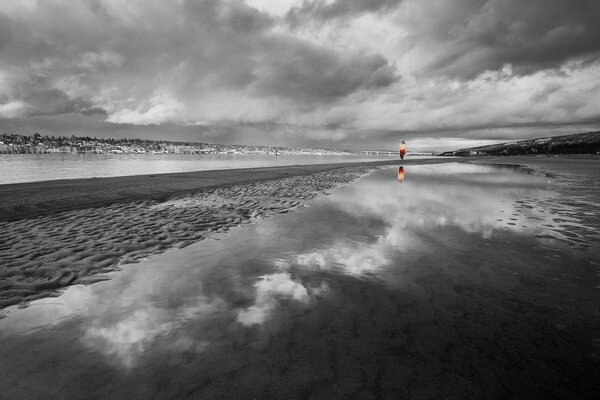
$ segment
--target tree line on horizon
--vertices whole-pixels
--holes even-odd
[[[185,154],[195,154],[218,153],[230,151],[239,151],[265,153],[282,153],[280,154],[299,152],[325,152],[333,154],[344,153],[352,153],[347,151],[316,149],[301,149],[282,146],[240,145],[213,144],[209,143],[143,139],[137,138],[101,138],[86,136],[43,136],[37,132],[31,135],[0,133],[0,153],[16,153],[21,154],[55,152],[69,152],[73,153],[84,152],[113,152],[125,149],[137,149],[141,152],[163,152]]]

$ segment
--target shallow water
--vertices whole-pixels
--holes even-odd
[[[240,398],[391,398],[594,398],[598,392],[600,310],[598,273],[600,262],[596,220],[572,202],[573,211],[555,206],[569,200],[565,182],[523,169],[451,164],[382,169],[356,183],[311,201],[310,207],[243,226],[182,249],[173,249],[112,274],[112,280],[68,289],[61,297],[38,300],[25,309],[10,308],[8,317],[0,320],[0,384],[3,399]]]
[[[157,154],[0,154],[0,184],[83,178],[123,176],[225,169],[281,166],[352,162],[361,162],[395,159],[398,157],[372,155],[366,156],[318,156],[284,155],[280,156],[266,155],[193,155]],[[425,158],[413,156],[412,158]]]

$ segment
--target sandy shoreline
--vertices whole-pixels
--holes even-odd
[[[0,185],[0,221],[9,221],[46,215],[64,211],[103,206],[116,203],[147,199],[167,199],[173,196],[193,193],[210,188],[257,182],[294,176],[299,176],[350,167],[365,166],[372,167],[399,164],[399,159],[373,162],[333,164],[321,164],[207,171],[101,178],[61,180]],[[430,159],[405,160],[402,165],[414,165],[451,162],[448,158],[434,158]]]

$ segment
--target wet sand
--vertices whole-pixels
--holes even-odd
[[[558,195],[545,201],[528,202],[527,199],[516,200],[520,207],[533,208],[546,211],[557,216],[558,226],[548,226],[548,231],[535,237],[554,239],[563,241],[574,247],[585,247],[590,243],[600,243],[600,232],[597,228],[600,224],[600,181],[597,176],[600,169],[600,156],[588,155],[528,156],[489,157],[464,160],[470,163],[477,164],[484,164],[508,167],[518,166],[539,174],[543,174],[548,178],[552,188]],[[586,219],[588,228],[576,222]]]

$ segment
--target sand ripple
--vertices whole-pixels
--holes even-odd
[[[600,183],[595,176],[578,175],[553,172],[550,176],[555,179],[557,184],[554,188],[560,195],[541,200],[526,198],[519,204],[521,211],[527,208],[535,208],[551,218],[551,222],[543,225],[547,230],[536,237],[542,238],[555,239],[565,243],[571,247],[596,253],[599,249],[600,237],[600,220],[598,196],[600,192]]]
[[[547,189],[551,190],[552,194],[548,196],[547,191],[530,196],[522,196],[514,202],[514,208],[512,214],[506,214],[496,220],[506,228],[518,226],[529,231],[537,238],[560,242],[572,248],[586,251],[595,256],[600,256],[600,217],[599,208],[600,183],[595,174],[583,174],[576,171],[560,171],[555,168],[543,168],[539,166],[532,168],[522,166],[515,164],[491,164],[495,167],[521,173],[533,174],[546,177],[548,181]]]
[[[305,201],[334,188],[350,183],[371,172],[374,168],[352,167],[305,176],[297,176],[250,184],[216,188],[195,194],[171,198],[165,201],[147,200],[65,212],[50,216],[0,223],[0,319],[7,315],[1,308],[17,304],[25,308],[30,301],[44,297],[61,295],[60,289],[73,284],[86,284],[108,279],[103,273],[116,270],[120,265],[137,262],[141,258],[175,247],[183,247],[208,237],[215,232],[223,232],[232,227],[252,222],[275,214],[289,212],[305,205]]]

